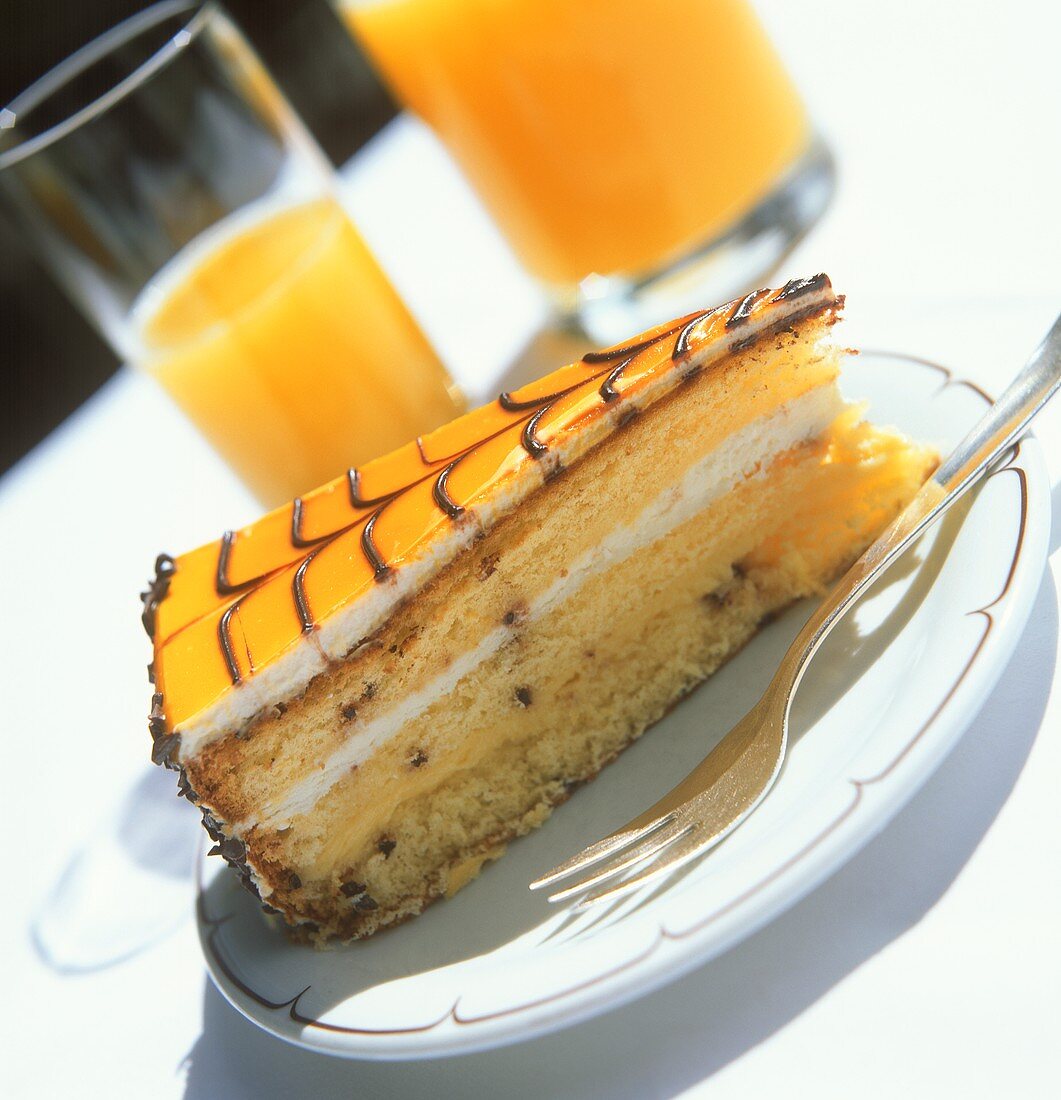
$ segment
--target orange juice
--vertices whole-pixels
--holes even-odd
[[[460,398],[429,344],[344,212],[332,200],[322,199],[248,219],[246,211],[192,244],[144,291],[132,315],[143,348],[142,361],[265,505],[276,506],[449,420],[462,409]]]
[[[730,227],[764,195],[807,146],[810,136],[806,113],[764,31],[745,0],[340,0],[346,19],[399,98],[433,127],[455,156],[528,267],[547,282],[571,286],[591,273],[634,276],[648,273]]]

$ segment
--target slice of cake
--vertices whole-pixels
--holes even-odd
[[[840,396],[835,382],[844,351],[825,338],[842,304],[823,274],[674,321],[553,373],[176,560],[162,555],[145,601],[144,622],[154,640],[152,730],[155,761],[180,770],[180,791],[199,805],[218,852],[298,937],[316,942],[361,937],[408,917],[469,881],[515,837],[526,832],[750,639],[762,622],[799,597],[822,591],[911,497],[931,470],[934,456],[899,436],[870,426]]]

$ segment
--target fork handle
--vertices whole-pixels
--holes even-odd
[[[992,465],[1018,440],[1034,417],[1061,386],[1061,314],[1018,375],[938,468],[909,504],[877,538],[832,589],[790,646],[771,689],[781,688],[790,700],[811,659],[835,624],[877,578],[908,548],[913,541],[989,471]]]

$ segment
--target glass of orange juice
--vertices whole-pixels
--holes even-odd
[[[213,3],[168,2],[155,5],[84,47],[0,112],[0,187],[73,297],[124,357],[152,373],[265,505],[277,505],[452,418],[463,402],[429,343],[378,265],[337,197],[330,167],[244,40]]]
[[[768,37],[747,0],[335,0],[347,24],[399,100],[430,125],[458,162],[527,268],[551,288],[560,306],[596,335],[616,338],[761,278],[819,217],[833,191],[833,165]]]

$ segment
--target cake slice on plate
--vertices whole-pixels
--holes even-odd
[[[298,937],[318,943],[361,937],[408,917],[468,882],[515,837],[526,832],[750,639],[760,624],[797,598],[823,591],[912,496],[932,469],[934,455],[893,432],[874,428],[840,397],[836,381],[844,351],[827,337],[842,305],[824,274],[685,317],[571,364],[176,560],[161,556],[143,614],[154,643],[152,730],[155,761],[179,769],[181,792],[199,805],[218,852]]]

